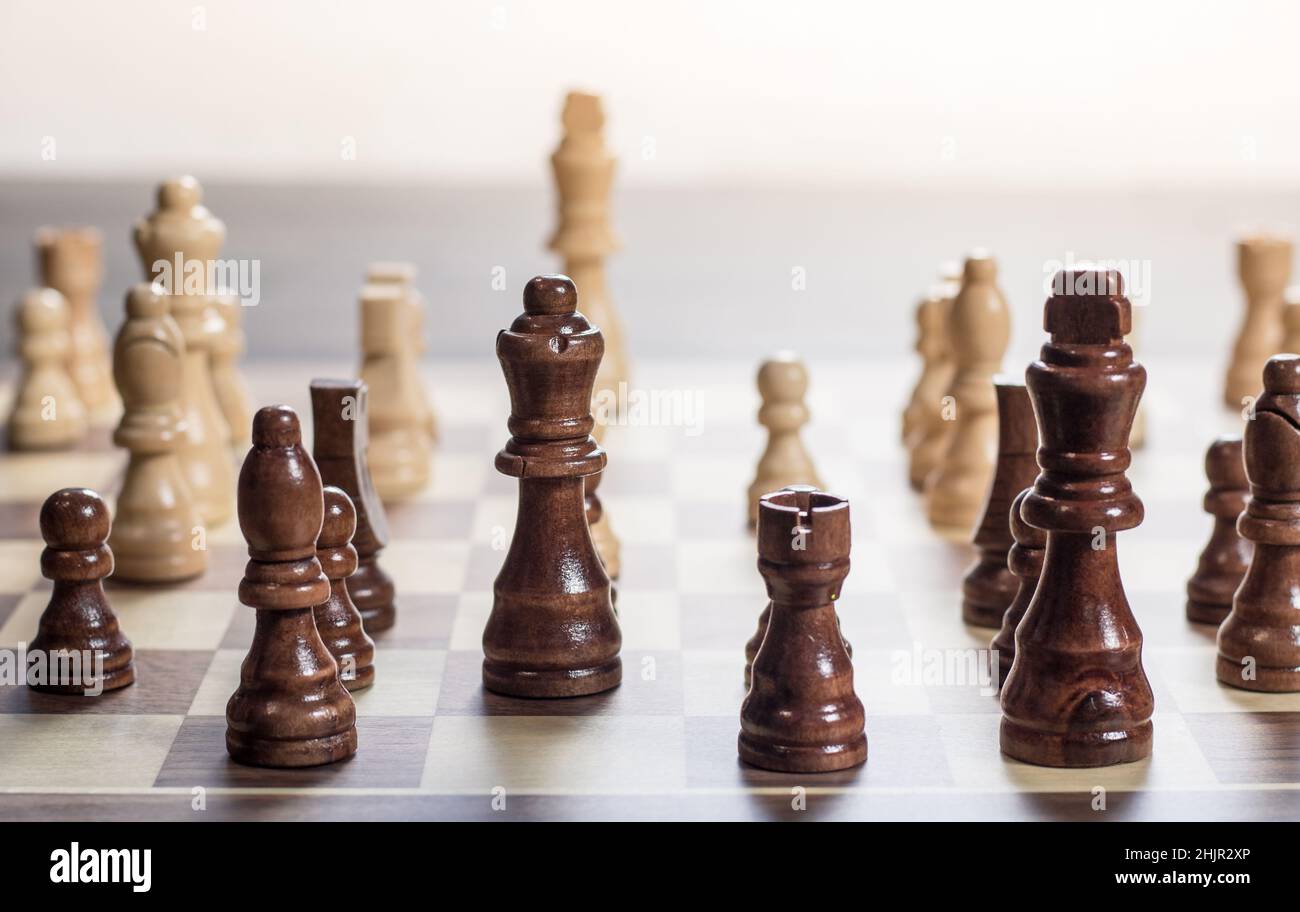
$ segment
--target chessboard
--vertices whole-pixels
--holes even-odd
[[[520,700],[492,694],[481,687],[481,635],[514,521],[515,482],[493,470],[493,456],[506,439],[506,387],[487,347],[479,360],[438,364],[424,374],[442,428],[429,487],[413,500],[388,507],[392,539],[382,558],[399,592],[397,626],[377,636],[376,684],[357,695],[359,751],[352,759],[317,769],[263,769],[234,764],[224,750],[225,709],[251,638],[254,613],[235,598],[247,552],[235,520],[209,533],[210,566],[205,576],[178,587],[151,589],[107,582],[107,593],[136,651],[137,683],[93,699],[44,695],[22,686],[0,686],[0,819],[35,819],[885,819],[1296,819],[1300,811],[1300,695],[1236,691],[1215,682],[1214,630],[1184,620],[1184,586],[1212,524],[1202,511],[1204,449],[1217,433],[1241,430],[1240,418],[1218,407],[1217,368],[1148,362],[1147,447],[1135,453],[1130,479],[1147,506],[1145,523],[1117,538],[1125,587],[1145,637],[1145,666],[1155,692],[1154,750],[1144,762],[1099,769],[1047,769],[1010,761],[998,752],[998,697],[969,667],[994,633],[962,624],[958,586],[973,549],[935,537],[907,480],[898,416],[917,367],[912,361],[825,363],[809,357],[812,419],[804,437],[827,487],[852,503],[852,566],[838,608],[867,715],[868,761],[857,770],[817,775],[786,775],[748,768],[736,756],[745,646],[766,601],[752,535],[745,524],[745,492],[762,446],[752,363],[634,362],[635,400],[604,437],[610,460],[600,494],[623,551],[617,604],[623,635],[624,682],[610,693],[568,700]],[[71,484],[93,487],[111,502],[126,462],[103,428],[77,452],[0,455],[0,647],[12,649],[32,638],[51,585],[40,576],[37,510],[48,493]],[[310,435],[309,380],[318,376],[348,376],[355,364],[252,364],[246,370],[257,404],[284,402],[297,408]]]

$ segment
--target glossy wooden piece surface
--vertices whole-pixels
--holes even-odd
[[[1127,437],[1147,376],[1123,340],[1130,327],[1131,307],[1118,272],[1081,270],[1058,273],[1045,308],[1044,326],[1051,338],[1025,373],[1040,432],[1040,474],[1021,507],[1025,522],[1048,533],[1044,562],[1037,589],[1016,631],[1015,661],[1002,688],[1001,748],[1006,755],[1029,763],[1059,767],[1093,767],[1140,760],[1151,754],[1153,694],[1142,664],[1142,635],[1125,596],[1117,562],[1116,533],[1141,524],[1144,509],[1124,474],[1131,461]]]
[[[593,438],[590,405],[593,382],[604,348],[600,331],[579,312],[575,284],[565,276],[542,276],[531,279],[524,290],[524,313],[497,337],[497,351],[511,398],[510,439],[494,460],[498,471],[519,479],[517,520],[511,545],[494,586],[493,607],[483,634],[483,684],[494,692],[523,697],[562,697],[598,693],[621,683],[621,634],[612,608],[609,579],[592,542],[585,515],[584,479],[603,470],[607,458]]]
[[[999,688],[1005,682],[1011,668],[1015,654],[1015,633],[1035,593],[1042,570],[1046,543],[1046,532],[1029,525],[1022,516],[1022,504],[1033,488],[1028,486],[1016,496],[1009,510],[1009,529],[1014,542],[1007,555],[1007,566],[1018,582],[1016,594],[1004,614],[998,632],[993,639],[990,648],[997,652]]]
[[[1288,354],[1271,357],[1263,370],[1263,393],[1256,402],[1252,420],[1247,422],[1243,442],[1245,470],[1250,485],[1249,499],[1236,525],[1241,536],[1255,545],[1247,572],[1233,598],[1231,612],[1219,628],[1216,674],[1221,682],[1241,689],[1272,692],[1300,692],[1300,355]]]
[[[356,527],[356,512],[348,495],[339,488],[327,484],[323,489],[324,519],[318,540],[317,557],[330,584],[330,597],[314,609],[316,627],[324,645],[338,664],[340,680],[348,691],[357,691],[373,685],[375,676],[374,661],[375,645],[364,631],[361,616],[349,595],[346,583],[358,566],[358,555],[351,543]]]
[[[380,564],[379,557],[389,540],[388,524],[383,505],[372,481],[368,465],[369,389],[364,381],[355,379],[315,379],[310,386],[313,416],[313,456],[325,484],[337,486],[350,496],[357,516],[356,529],[351,541],[358,554],[358,568],[347,580],[348,592],[361,614],[366,631],[371,635],[391,628],[396,621],[397,613],[395,583]]]
[[[107,544],[111,520],[106,504],[96,492],[83,488],[65,488],[49,496],[41,508],[39,519],[40,530],[46,546],[41,555],[41,574],[53,582],[53,590],[27,652],[45,654],[51,674],[42,682],[29,682],[35,690],[72,695],[114,690],[135,682],[134,653],[105,594],[102,580],[114,572],[113,555]],[[61,667],[54,655],[62,651],[79,654],[80,663]]]
[[[1245,471],[1241,437],[1220,437],[1210,445],[1205,458],[1205,470],[1209,485],[1203,501],[1205,511],[1215,518],[1212,533],[1198,560],[1197,568],[1187,584],[1186,617],[1191,621],[1216,625],[1221,623],[1231,610],[1233,597],[1244,576],[1253,552],[1253,544],[1238,533],[1237,522],[1249,499],[1248,482]]]
[[[1028,392],[1023,383],[1000,377],[994,383],[997,402],[998,430],[997,461],[983,516],[973,538],[973,543],[978,550],[977,558],[962,580],[962,620],[971,625],[997,629],[1020,586],[1020,581],[1008,567],[1008,553],[1014,542],[1009,524],[1009,510],[1012,499],[1033,483],[1038,471],[1036,455],[1038,441],[1037,426]]]
[[[865,762],[867,755],[864,709],[854,690],[852,661],[840,632],[836,603],[849,570],[851,537],[848,501],[833,495],[804,489],[770,493],[761,499],[757,532],[758,564],[770,598],[770,614],[762,642],[753,661],[749,691],[741,707],[738,749],[742,761],[776,771],[814,773],[850,768]]]
[[[337,664],[324,645],[315,625],[313,608],[330,598],[331,588],[317,557],[317,540],[325,518],[321,477],[302,444],[298,415],[287,406],[267,406],[254,415],[251,448],[244,461],[239,480],[238,512],[250,559],[239,587],[239,601],[257,611],[254,638],[241,668],[240,684],[226,706],[226,745],[232,759],[244,764],[277,767],[315,766],[351,757],[357,749],[355,705],[339,680]]]

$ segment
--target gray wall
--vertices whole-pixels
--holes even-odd
[[[982,192],[858,188],[839,191],[769,188],[703,189],[685,187],[625,190],[617,195],[612,218],[625,247],[610,260],[610,280],[633,354],[645,358],[675,355],[752,357],[786,346],[818,357],[899,355],[912,345],[911,304],[933,278],[937,263],[980,244],[997,255],[1014,317],[1013,358],[1031,358],[1041,338],[1044,262],[1066,254],[1149,261],[1152,301],[1143,314],[1140,349],[1151,355],[1209,358],[1218,370],[1240,312],[1230,239],[1240,225],[1292,221],[1300,208],[1300,193],[1096,191]],[[229,228],[224,256],[261,259],[261,306],[246,313],[251,358],[348,356],[356,350],[355,294],[367,260],[409,258],[420,266],[420,286],[430,305],[427,321],[430,357],[490,357],[495,332],[519,311],[519,289],[530,275],[559,268],[543,244],[552,227],[551,196],[545,188],[453,186],[333,187],[207,185],[206,202]],[[91,223],[106,233],[108,270],[101,306],[111,332],[119,324],[123,291],[142,274],[129,240],[132,222],[152,209],[153,189],[143,183],[53,184],[0,181],[0,296],[7,307],[33,280],[30,235],[39,224]],[[506,269],[507,292],[493,291],[490,278],[496,265]],[[806,269],[807,290],[791,290],[792,268]],[[13,344],[7,318],[0,329],[6,358]]]

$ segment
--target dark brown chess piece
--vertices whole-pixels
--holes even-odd
[[[1204,510],[1215,518],[1211,536],[1200,556],[1196,570],[1187,585],[1186,617],[1191,621],[1218,625],[1226,618],[1232,607],[1233,595],[1240,584],[1250,562],[1253,545],[1237,533],[1237,521],[1248,500],[1248,487],[1243,458],[1241,437],[1225,436],[1213,442],[1206,453],[1205,470],[1210,486],[1204,497]]]
[[[299,418],[291,408],[281,405],[261,408],[253,418],[252,447],[244,459],[238,482],[238,517],[250,556],[239,589],[239,601],[257,611],[253,641],[241,669],[241,684],[227,704],[227,750],[235,761],[259,766],[298,767],[326,764],[352,756],[357,748],[354,702],[338,678],[338,668],[317,631],[312,609],[330,598],[330,586],[315,552],[324,517],[322,484],[315,464],[302,446]]]
[[[1035,593],[1043,566],[1046,533],[1026,523],[1021,512],[1022,504],[1033,488],[1026,487],[1014,500],[1009,511],[1009,526],[1014,543],[1008,552],[1007,565],[1019,582],[1017,593],[1005,613],[998,633],[990,645],[997,654],[999,665],[999,687],[1005,682],[1012,666],[1015,653],[1015,632]]]
[[[611,590],[611,601],[617,616],[618,588],[618,578],[620,570],[620,544],[612,532],[597,490],[605,472],[601,472],[584,479],[584,501],[587,524],[599,557],[610,578]]]
[[[495,459],[496,470],[519,479],[518,512],[513,540],[494,586],[493,608],[483,634],[483,685],[496,692],[521,697],[563,697],[597,693],[618,685],[621,680],[621,636],[611,602],[609,578],[592,543],[585,516],[584,479],[603,470],[607,456],[594,440],[590,404],[595,375],[604,350],[603,336],[578,310],[575,284],[564,275],[531,278],[524,291],[524,313],[498,335],[496,346],[511,398],[510,439]]]
[[[1263,371],[1264,392],[1255,402],[1253,418],[1247,422],[1243,445],[1245,472],[1250,484],[1248,501],[1236,525],[1242,537],[1255,544],[1249,567],[1233,599],[1231,611],[1218,630],[1217,680],[1242,689],[1269,692],[1300,692],[1300,612],[1295,595],[1300,574],[1300,355],[1284,354],[1270,358]]]
[[[867,754],[863,705],[854,692],[852,663],[839,629],[835,604],[850,567],[850,524],[848,500],[804,488],[770,493],[760,498],[757,532],[758,564],[771,602],[767,629],[753,662],[750,689],[742,705],[738,750],[742,761],[773,771],[810,773],[846,769],[865,762]]]
[[[337,486],[351,498],[357,514],[357,526],[352,542],[358,553],[358,569],[347,581],[348,592],[361,614],[366,633],[372,635],[391,628],[396,621],[395,584],[379,563],[379,555],[390,540],[385,511],[371,478],[367,460],[368,434],[368,388],[362,380],[315,379],[310,384],[314,427],[313,454],[324,484]]]
[[[998,427],[998,451],[995,470],[983,516],[973,538],[979,555],[962,581],[962,617],[967,624],[998,629],[1019,588],[1019,580],[1008,568],[1007,555],[1013,543],[1008,521],[1010,501],[1022,490],[1033,483],[1038,471],[1035,457],[1038,441],[1037,426],[1028,392],[1024,385],[1008,378],[999,377],[994,380],[997,403]]]
[[[747,643],[745,649],[745,655],[746,661],[744,673],[744,684],[747,692],[751,684],[753,660],[762,644],[767,631],[771,613],[771,601],[769,600],[760,615],[756,631]],[[782,490],[792,492],[806,492],[810,494],[818,491],[817,486],[802,484],[786,485]],[[844,638],[844,646],[851,659],[853,652],[851,644]],[[839,625],[838,613],[836,616],[837,628]]]
[[[54,583],[49,603],[40,617],[37,634],[28,646],[29,657],[40,656],[45,669],[38,675],[34,666],[28,668],[28,683],[36,690],[50,693],[90,695],[131,685],[135,679],[132,645],[119,628],[118,620],[105,595],[101,581],[113,572],[113,555],[107,544],[111,523],[109,511],[100,494],[85,488],[64,488],[47,497],[39,514],[39,527],[46,546],[41,555],[41,573]]]
[[[329,598],[314,608],[315,623],[323,643],[338,665],[340,681],[348,691],[356,691],[371,686],[374,681],[374,644],[364,631],[361,616],[349,595],[346,583],[358,566],[358,555],[351,543],[356,526],[356,512],[348,495],[338,487],[327,485],[323,487],[324,519],[317,546],[317,556],[331,589]]]
[[[1051,337],[1026,372],[1042,443],[1039,453],[1040,474],[1021,507],[1025,522],[1048,533],[1040,584],[1016,632],[1016,658],[1002,689],[1001,749],[1010,757],[1035,764],[1059,767],[1095,767],[1147,758],[1151,752],[1153,695],[1141,662],[1142,635],[1125,597],[1116,554],[1116,533],[1140,525],[1144,509],[1125,475],[1131,459],[1127,438],[1147,376],[1123,338],[1131,330],[1131,309],[1118,271],[1081,269],[1057,273],[1045,310],[1044,327]]]

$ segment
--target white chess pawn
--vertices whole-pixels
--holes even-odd
[[[412,349],[406,337],[410,324],[407,298],[401,288],[393,285],[365,285],[361,292],[361,337],[363,353],[360,377],[369,387],[369,466],[375,487],[382,500],[388,502],[409,498],[424,488],[429,482],[430,442],[418,405],[419,390],[413,381],[415,374],[411,367]]]
[[[63,295],[53,289],[43,288],[30,291],[18,301],[15,321],[19,339],[18,350],[24,366],[7,425],[8,446],[15,450],[71,449],[83,438],[87,430],[87,414],[67,367],[71,344],[69,307]]]
[[[419,370],[419,360],[427,348],[424,327],[425,301],[415,285],[417,270],[412,263],[400,261],[376,261],[368,265],[366,276],[366,285],[392,285],[400,288],[405,298],[410,322],[409,332],[402,339],[410,345],[411,356],[405,360],[409,374],[407,381],[415,391],[415,404],[419,411],[419,422],[433,442],[437,442],[438,434],[436,417],[427,395]]]
[[[240,455],[251,443],[251,423],[254,410],[250,393],[239,367],[239,361],[246,349],[246,338],[242,325],[243,310],[239,295],[235,293],[221,293],[212,297],[214,307],[223,319],[225,331],[214,337],[211,348],[211,366],[214,390],[221,411],[231,432],[233,449]]]
[[[816,471],[799,435],[800,430],[811,418],[804,400],[809,382],[805,366],[792,352],[782,352],[763,362],[758,372],[757,382],[762,402],[757,419],[769,432],[768,442],[757,466],[756,477],[748,492],[748,516],[751,526],[757,523],[758,506],[761,496],[793,484],[807,484],[822,487]]]

